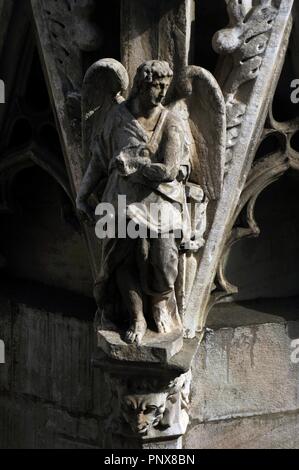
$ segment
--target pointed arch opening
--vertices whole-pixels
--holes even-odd
[[[28,15],[27,26],[24,30],[23,43],[18,42],[18,56],[24,58],[18,62],[18,69],[15,74],[7,70],[7,74],[15,75],[14,89],[9,92],[1,128],[0,155],[0,263],[1,289],[5,286],[15,286],[17,290],[24,289],[32,301],[43,286],[49,289],[47,296],[52,289],[59,289],[58,297],[62,299],[69,292],[85,297],[92,297],[93,284],[87,249],[76,214],[73,195],[60,142],[59,136],[38,51]]]

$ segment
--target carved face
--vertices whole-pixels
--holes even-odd
[[[143,104],[148,107],[153,107],[157,106],[162,103],[166,95],[169,88],[171,82],[171,78],[167,77],[162,78],[155,78],[151,83],[147,82],[143,82],[141,86],[140,94]]]
[[[163,393],[158,394],[128,396],[124,397],[122,408],[122,413],[126,421],[130,426],[134,434],[147,435],[150,430],[158,426],[162,419],[166,409],[167,394]]]

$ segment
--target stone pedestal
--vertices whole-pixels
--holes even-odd
[[[111,397],[109,418],[105,421],[106,448],[180,449],[182,444],[182,437],[186,432],[189,421],[188,411],[191,380],[191,364],[198,347],[198,339],[184,341],[181,351],[173,356],[167,354],[168,349],[166,344],[156,348],[152,345],[148,348],[147,343],[139,349],[141,352],[138,360],[137,347],[124,344],[117,334],[98,332],[98,340],[105,351],[98,349],[93,359],[94,367],[102,369],[109,388]],[[159,360],[162,354],[163,362]]]
[[[128,345],[123,339],[125,332],[123,334],[116,332],[99,330],[97,336],[98,347],[104,351],[110,358],[122,361],[135,362],[160,363],[166,363],[183,348],[183,342],[182,333],[178,331],[173,333],[164,335],[163,339],[156,333],[148,330],[143,340],[142,345],[138,346],[136,344]]]

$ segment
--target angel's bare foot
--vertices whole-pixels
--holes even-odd
[[[135,322],[134,322],[129,329],[126,334],[126,341],[131,344],[135,343],[139,346],[140,346],[143,338],[147,330],[147,324],[145,320],[140,320]]]
[[[173,323],[170,315],[166,306],[163,308],[154,308],[153,316],[159,333],[164,334],[171,333],[173,329]]]

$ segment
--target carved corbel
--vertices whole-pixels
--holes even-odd
[[[105,424],[105,431],[106,439],[104,443],[105,448],[127,447],[144,448],[181,448],[181,437],[185,434],[189,421],[188,413],[190,402],[191,371],[186,372],[182,369],[177,370],[153,368],[149,367],[146,374],[141,363],[133,365],[125,372],[118,362],[109,363],[109,370],[106,362],[107,358],[95,359],[95,365],[103,367],[105,379],[111,396],[111,409]]]

